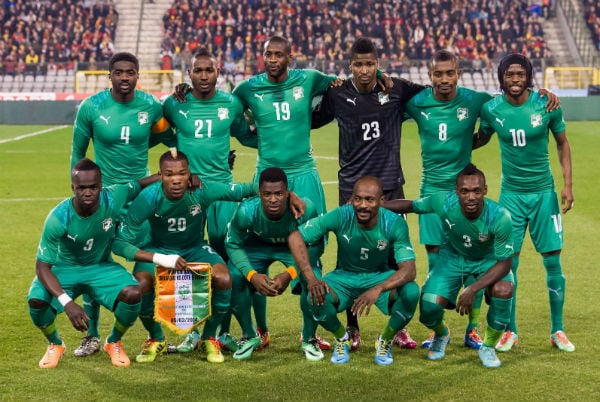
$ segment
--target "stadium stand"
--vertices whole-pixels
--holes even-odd
[[[114,52],[114,42],[118,21],[118,14],[112,1],[70,0],[42,1],[20,0],[3,0],[0,9],[0,21],[2,25],[2,37],[0,41],[0,74],[4,76],[2,83],[3,91],[59,91],[74,87],[66,81],[72,81],[74,68],[87,68],[94,60],[106,62]]]
[[[262,47],[269,35],[279,34],[292,38],[296,66],[313,68],[345,77],[347,70],[346,54],[356,36],[367,35],[375,39],[378,45],[382,67],[393,75],[419,82],[428,82],[426,60],[438,49],[447,48],[461,55],[463,73],[462,84],[480,90],[497,89],[495,70],[497,61],[509,52],[520,52],[531,58],[536,66],[535,82],[544,85],[543,67],[552,66],[555,56],[550,51],[543,23],[555,19],[549,10],[553,0],[533,1],[511,0],[500,1],[477,0],[400,1],[394,0],[287,0],[280,2],[268,0],[155,0],[59,0],[55,1],[4,0],[0,9],[3,37],[0,44],[1,91],[66,91],[93,92],[105,86],[107,81],[96,75],[80,75],[75,88],[75,70],[106,70],[108,57],[116,50],[127,50],[138,54],[142,69],[173,69],[183,72],[189,66],[192,54],[198,46],[208,46],[222,65],[223,87],[230,88],[243,79],[263,70]],[[586,11],[586,20],[598,45],[599,24],[598,7],[595,0],[579,0]],[[144,7],[160,12],[149,25]],[[161,92],[170,86],[173,78],[159,78]],[[163,27],[162,39],[149,39],[160,35],[155,26],[161,19]],[[57,79],[59,74],[66,73],[66,79]],[[117,10],[121,10],[121,25]]]

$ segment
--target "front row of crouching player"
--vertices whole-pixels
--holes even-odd
[[[280,168],[269,168],[261,174],[257,191],[251,183],[189,187],[190,175],[186,155],[167,152],[161,156],[159,174],[128,184],[102,188],[100,168],[86,158],[74,166],[71,177],[73,196],[63,201],[48,214],[37,253],[36,274],[28,296],[31,319],[48,340],[48,347],[39,364],[43,368],[55,368],[66,349],[55,325],[56,314],[64,310],[75,329],[85,332],[89,317],[73,300],[86,291],[115,315],[115,324],[104,346],[114,366],[128,366],[130,362],[120,339],[139,316],[149,336],[135,361],[150,362],[167,349],[161,326],[153,319],[155,265],[185,270],[187,261],[209,262],[212,266],[212,316],[204,325],[200,344],[209,362],[218,363],[224,361],[216,335],[223,315],[231,308],[241,325],[244,340],[233,354],[236,360],[248,359],[260,342],[252,323],[249,306],[252,292],[276,297],[297,279],[303,323],[301,348],[308,360],[317,361],[325,358],[315,339],[316,328],[319,323],[336,337],[331,363],[342,364],[350,361],[350,337],[336,315],[348,308],[356,315],[369,314],[373,305],[390,317],[376,341],[375,364],[387,365],[393,364],[392,341],[395,333],[407,325],[420,304],[420,321],[436,333],[427,354],[429,360],[443,359],[450,336],[443,319],[444,309],[455,309],[461,314],[469,314],[477,291],[484,289],[489,306],[484,342],[478,353],[484,367],[501,366],[494,347],[506,329],[510,318],[513,287],[511,260],[513,254],[511,218],[504,208],[486,197],[487,189],[484,174],[470,163],[457,175],[455,191],[435,194],[415,200],[384,200],[380,180],[365,176],[355,183],[350,202],[319,217],[310,200],[300,200],[289,191],[286,176]],[[429,274],[421,292],[416,282],[415,256],[405,220],[398,213],[437,213],[444,223],[446,242],[441,246],[439,261]],[[215,200],[240,200],[255,196],[242,202],[231,223],[226,243],[230,258],[229,269],[202,237],[206,207]],[[322,277],[318,260],[323,251],[323,238],[331,231],[335,233],[338,247],[336,268]],[[140,248],[133,241],[145,221],[150,223],[150,242]],[[111,251],[136,262],[133,275],[111,259]],[[268,274],[268,266],[275,261],[281,261],[288,269],[272,278]],[[119,231],[114,227],[122,207],[133,200]],[[389,268],[388,259],[390,248],[397,263],[397,270]],[[469,275],[478,279],[457,295]]]

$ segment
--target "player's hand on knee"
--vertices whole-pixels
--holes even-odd
[[[324,304],[324,300],[327,293],[329,293],[329,289],[326,282],[319,280],[315,280],[307,283],[307,288],[311,298],[311,303],[315,305],[320,306]]]
[[[365,316],[369,314],[371,307],[378,299],[381,292],[377,286],[366,291],[356,298],[351,308],[351,312],[355,315],[359,317],[364,314]]]
[[[187,269],[187,261],[178,255],[174,254],[165,255],[167,254],[154,253],[153,258],[153,262],[158,265],[162,266],[166,268],[176,269],[183,270]]]
[[[88,323],[90,319],[81,306],[72,301],[64,305],[64,310],[72,324],[75,329],[81,332],[86,332],[88,328]]]
[[[460,315],[464,315],[469,314],[472,309],[476,293],[472,291],[470,287],[466,287],[461,294],[458,299],[456,305],[456,310]]]

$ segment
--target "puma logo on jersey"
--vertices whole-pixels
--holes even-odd
[[[67,234],[67,238],[73,241],[74,242],[76,242],[76,239],[78,235],[70,236],[72,235]]]
[[[102,115],[101,114],[99,118],[104,121],[108,126],[109,123],[109,118],[110,120],[111,116],[106,117]]]
[[[48,248],[44,247],[38,246],[39,254],[42,255],[44,254],[44,251]]]
[[[503,124],[506,118],[505,118],[501,120],[498,118],[494,119],[503,127]]]
[[[263,99],[264,94],[254,94],[254,96],[260,100],[262,103]]]
[[[185,112],[182,110],[177,111],[179,112],[179,114],[183,115],[187,120],[188,116],[189,111]]]
[[[551,288],[548,288],[548,289],[550,293],[554,293],[557,297],[560,297],[560,293],[562,289],[560,288],[555,289]]]
[[[427,113],[426,113],[422,111],[422,112],[419,113],[427,119],[425,120],[429,120],[429,117],[431,112]]]
[[[445,219],[445,222],[448,224],[450,231],[452,228],[455,224],[451,223],[448,219]]]
[[[512,250],[513,250],[513,246],[511,245],[505,245],[505,248]]]
[[[354,99],[346,98],[346,100],[348,103],[352,103],[355,107],[356,105],[356,97],[352,98]]]
[[[348,244],[350,244],[350,241],[352,237],[348,237],[345,233],[342,237],[347,240]]]

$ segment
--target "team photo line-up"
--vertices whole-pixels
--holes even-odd
[[[576,350],[564,332],[563,313],[565,283],[560,256],[563,245],[562,215],[573,207],[571,153],[559,99],[550,91],[533,88],[531,60],[520,54],[507,54],[498,65],[498,83],[501,93],[495,96],[459,86],[459,58],[448,50],[437,51],[428,64],[430,83],[424,85],[391,76],[379,69],[377,48],[371,38],[356,38],[347,56],[351,77],[345,80],[310,69],[294,69],[289,40],[274,35],[264,45],[265,72],[238,83],[231,94],[216,87],[220,70],[215,57],[204,48],[196,52],[188,72],[191,85],[181,84],[162,103],[153,95],[136,88],[140,67],[136,56],[126,52],[115,53],[108,64],[111,87],[83,100],[74,121],[70,168],[72,196],[55,206],[46,217],[36,256],[36,274],[27,297],[31,319],[48,341],[39,368],[55,368],[67,349],[56,327],[56,315],[64,311],[73,327],[85,335],[73,354],[81,358],[105,350],[114,366],[130,366],[121,338],[139,318],[148,335],[134,361],[148,364],[164,353],[189,353],[199,348],[211,364],[225,361],[222,351],[230,351],[234,360],[245,360],[271,343],[267,321],[267,298],[281,295],[287,288],[298,297],[302,315],[300,349],[308,361],[322,361],[328,349],[334,364],[346,364],[361,343],[358,318],[375,306],[389,318],[376,339],[374,361],[379,365],[393,364],[392,346],[413,350],[418,346],[406,329],[419,306],[418,321],[432,331],[422,343],[428,360],[443,360],[451,336],[443,314],[449,308],[467,317],[464,345],[477,351],[483,367],[501,367],[497,352],[509,352],[519,341],[516,316],[519,256],[527,229],[545,268],[551,318],[550,343],[564,353]],[[202,280],[206,303],[193,302],[192,322],[178,346],[167,342],[157,315],[160,281],[157,269],[176,270],[189,279],[190,263],[200,262],[211,266]],[[339,206],[327,212],[324,191],[311,150],[310,131],[336,120],[339,132]],[[405,200],[400,153],[402,122],[411,118],[417,122],[422,158],[422,180],[418,199]],[[485,173],[471,163],[472,150],[485,145],[497,133],[502,173],[499,201],[488,199]],[[233,182],[234,151],[230,150],[230,137],[259,152],[253,182]],[[405,218],[406,213],[418,213],[420,243],[425,246],[428,262],[427,280],[420,286],[416,283],[415,254]],[[549,162],[550,132],[555,141],[564,182],[558,197]],[[324,275],[321,257],[331,236],[335,232],[337,256],[335,267]],[[148,150],[159,143],[170,148],[160,156],[158,174],[148,175]],[[99,326],[100,305],[114,313],[114,325],[102,344]],[[488,305],[485,331],[480,338],[478,326],[483,299]],[[132,273],[113,259],[112,254],[135,262]],[[271,277],[268,266],[280,261],[286,269]],[[318,325],[332,334],[332,344],[317,334]],[[230,331],[232,315],[241,326],[240,337]],[[86,157],[92,141],[94,156]],[[73,301],[82,295],[81,305]]]

